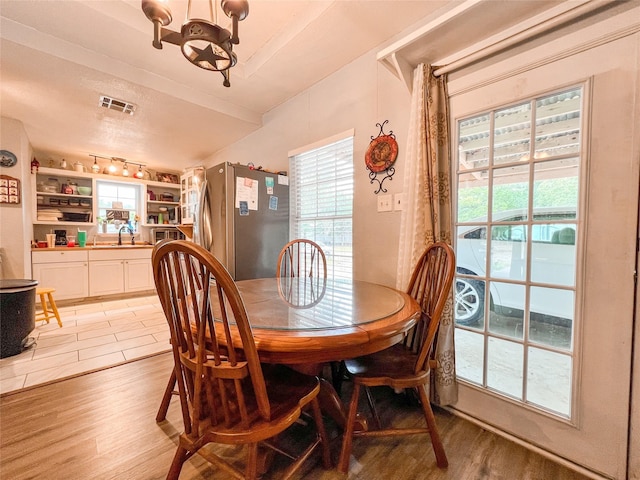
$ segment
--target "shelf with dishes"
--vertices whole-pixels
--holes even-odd
[[[180,196],[179,185],[171,185],[164,183],[155,182],[155,184],[147,183],[147,199],[145,203],[145,226],[160,225],[176,225],[180,223]]]
[[[42,167],[32,177],[32,187],[36,200],[33,204],[33,223],[38,225],[49,224],[95,225],[98,214],[98,202],[97,191],[99,182],[133,183],[139,185],[141,194],[146,191],[146,196],[142,197],[142,209],[144,213],[141,217],[143,226],[151,226],[162,224],[174,226],[180,223],[180,184],[114,176],[97,173],[89,173]]]
[[[48,173],[39,174],[36,177],[36,199],[35,224],[86,224],[91,225],[93,221],[93,191],[92,180],[70,175],[59,176]]]

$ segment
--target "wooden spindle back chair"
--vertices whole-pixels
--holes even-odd
[[[433,344],[452,286],[455,270],[455,255],[451,247],[444,243],[440,242],[430,245],[419,259],[411,277],[407,292],[421,305],[421,315],[416,324],[402,342],[387,349],[373,354],[345,361],[346,370],[353,383],[353,388],[338,468],[341,472],[346,473],[348,469],[353,437],[368,436],[403,435],[429,432],[438,467],[445,468],[448,463],[435,421],[428,396],[429,371],[433,364],[430,360]],[[386,386],[396,389],[413,389],[417,392],[426,422],[426,428],[382,428],[370,390],[374,386]],[[354,427],[359,400],[359,393],[363,386],[373,415],[373,427],[366,431],[355,431]]]
[[[277,261],[276,277],[282,277],[286,276],[293,277],[311,277],[319,279],[327,279],[327,266],[325,253],[319,245],[311,240],[303,239],[296,239],[289,242],[282,248]]]
[[[260,362],[245,306],[235,283],[224,266],[205,249],[192,242],[172,241],[154,248],[153,259],[154,277],[158,294],[170,328],[175,374],[181,405],[184,429],[167,478],[178,479],[183,463],[196,452],[234,478],[255,479],[258,475],[258,444],[279,434],[295,422],[308,404],[312,407],[318,434],[315,439],[285,474],[285,478],[291,476],[316,447],[322,446],[325,468],[330,466],[328,446],[317,398],[320,383],[316,377],[306,376],[282,367],[263,367]],[[247,444],[248,453],[245,471],[241,472],[205,447],[208,443]]]

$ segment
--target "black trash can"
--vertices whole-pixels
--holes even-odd
[[[38,281],[27,279],[5,279],[0,281],[0,359],[21,353],[24,347],[29,341],[29,334],[35,329],[35,292]]]

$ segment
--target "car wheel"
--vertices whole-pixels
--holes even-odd
[[[455,318],[456,324],[467,326],[477,324],[484,314],[484,283],[480,281],[476,281],[464,278],[456,278],[455,303]]]

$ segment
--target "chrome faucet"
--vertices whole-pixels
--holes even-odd
[[[126,225],[120,228],[118,234],[118,246],[122,245],[122,241],[121,236],[123,230],[127,230],[130,233],[131,237],[131,245],[135,245],[134,231],[128,226]]]

